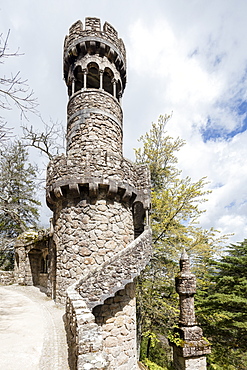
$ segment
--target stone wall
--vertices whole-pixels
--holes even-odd
[[[134,188],[139,191],[145,189],[149,199],[150,177],[147,165],[136,165],[132,162],[121,157],[106,149],[102,150],[90,150],[90,149],[82,154],[80,158],[67,158],[63,155],[55,157],[49,164],[47,170],[47,196],[56,188],[65,186],[71,183],[79,184],[82,186],[94,181],[96,183],[108,186],[114,181],[119,188],[127,188],[127,186]]]
[[[86,302],[84,302],[79,294],[75,289],[75,285],[68,288],[68,294],[66,304],[66,322],[65,326],[66,328],[69,353],[68,359],[69,359],[70,370],[75,370],[79,369],[83,370],[90,369],[98,369],[102,370],[107,369],[108,363],[106,354],[103,350],[103,336],[101,327],[95,323],[95,317],[87,306]]]
[[[14,279],[14,271],[1,271],[0,269],[0,285],[10,285],[14,283],[15,282]]]
[[[57,269],[56,286],[57,293],[55,298],[62,303],[65,299],[66,289],[81,276],[85,276],[91,269],[101,265],[116,253],[127,246],[134,239],[134,234],[132,218],[132,214],[130,210],[125,208],[121,203],[107,201],[103,199],[98,201],[94,204],[88,199],[70,199],[65,206],[64,201],[57,205],[53,240],[55,245],[57,256],[56,271]]]
[[[67,151],[69,156],[77,157],[84,151],[91,150],[93,147],[98,149],[104,151],[108,148],[114,153],[118,155],[122,155],[122,110],[116,99],[109,94],[103,91],[97,91],[88,89],[85,91],[80,91],[72,96],[68,104],[68,118],[69,116],[67,131]]]
[[[114,297],[106,299],[103,305],[96,306],[93,312],[95,318],[95,322],[102,328],[103,347],[110,365],[106,369],[113,370],[117,369],[120,370],[125,370],[129,369],[133,370],[137,368],[136,334],[136,324],[135,320],[136,314],[135,283],[129,283],[124,289],[117,292]]]

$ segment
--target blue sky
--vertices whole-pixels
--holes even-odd
[[[247,52],[245,36],[247,32],[247,2],[243,0],[234,1],[230,0],[151,0],[96,0],[92,2],[81,0],[21,0],[9,0],[2,3],[0,10],[1,32],[5,35],[11,29],[9,44],[11,50],[18,48],[24,55],[7,61],[1,68],[6,73],[21,71],[22,78],[27,79],[39,102],[39,108],[44,119],[49,121],[50,117],[61,122],[66,126],[66,111],[67,95],[62,72],[62,51],[64,38],[71,24],[80,18],[83,22],[86,16],[96,16],[112,24],[118,31],[119,35],[124,41],[127,51],[127,86],[123,98],[124,120],[124,152],[126,157],[134,159],[133,148],[139,145],[137,139],[149,129],[152,121],[157,121],[160,114],[174,114],[167,127],[169,135],[186,139],[187,145],[179,152],[179,165],[184,175],[196,180],[204,176],[208,177],[210,189],[214,189],[206,205],[207,212],[201,218],[202,227],[215,227],[225,233],[236,232],[231,241],[240,241],[247,237],[247,167],[246,163],[247,151],[247,72]],[[16,109],[5,114],[10,127],[15,127],[15,133],[20,132],[20,118]],[[36,127],[40,127],[41,123],[37,117],[30,115],[28,120]],[[39,157],[35,160],[44,166],[45,160]],[[47,211],[43,210],[43,220],[48,217]]]

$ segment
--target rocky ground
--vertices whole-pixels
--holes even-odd
[[[68,370],[66,335],[63,322],[64,308],[57,305],[36,287],[30,286],[31,287],[12,285],[10,286],[0,286],[0,369],[5,370]]]

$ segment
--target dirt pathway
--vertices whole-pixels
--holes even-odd
[[[13,286],[0,286],[0,370],[69,370],[67,359],[67,349],[66,336],[62,317],[64,314],[64,307],[58,306],[36,287],[32,287],[12,285]]]

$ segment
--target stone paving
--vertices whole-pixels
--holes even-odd
[[[0,370],[68,370],[66,335],[63,322],[64,308],[57,305],[36,287],[11,285],[12,286],[0,286]]]

